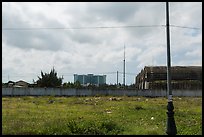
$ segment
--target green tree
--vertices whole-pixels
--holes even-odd
[[[38,76],[39,79],[37,81],[37,85],[40,87],[57,87],[61,86],[63,77],[60,78],[60,76],[58,79],[57,75],[57,71],[56,73],[54,68],[53,68],[50,73],[47,73],[43,74],[42,70],[41,73],[41,78]]]
[[[64,88],[75,88],[73,83],[71,82],[67,82],[66,84],[66,81],[63,85]]]

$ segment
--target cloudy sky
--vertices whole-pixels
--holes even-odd
[[[58,77],[63,75],[64,79],[63,82],[73,82],[73,74],[86,74],[90,73],[107,75],[107,83],[116,84],[116,72],[119,71],[119,83],[123,82],[122,76],[123,69],[124,47],[125,44],[126,64],[126,84],[131,84],[135,82],[135,77],[145,66],[160,65],[166,65],[167,60],[166,53],[166,6],[165,2],[144,3],[140,2],[127,2],[117,3],[113,2],[103,3],[80,3],[76,2],[58,3],[47,2],[37,3],[19,3],[4,2],[2,5],[2,81],[6,82],[9,80],[15,81],[22,80],[32,83],[34,78],[36,81],[40,75],[41,70],[48,73],[54,67],[58,73]],[[177,2],[169,4],[170,12],[171,52],[171,66],[181,65],[202,66],[202,2],[192,2],[194,3],[184,2],[180,3]],[[183,28],[183,27],[193,27],[199,29]],[[126,26],[137,26],[135,27],[124,27]]]

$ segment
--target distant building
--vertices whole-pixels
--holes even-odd
[[[15,84],[16,83],[12,81],[8,81],[7,86],[8,87],[13,87]]]
[[[79,81],[81,85],[82,85],[86,86],[90,84],[95,85],[99,85],[106,84],[106,75],[95,75],[91,74],[85,75],[80,75],[74,74],[74,82]]]
[[[202,89],[202,66],[172,66],[171,69],[171,79],[172,89]],[[165,66],[145,66],[137,76],[136,75],[135,84],[137,89],[166,89],[167,87],[167,67]]]
[[[2,87],[8,88],[12,88],[15,87],[13,88],[18,87],[16,88],[25,87],[29,87],[30,84],[22,80],[20,80],[16,82],[10,81],[9,81],[6,83],[1,83],[3,84]]]
[[[29,85],[30,84],[22,80],[19,81],[15,82],[14,86],[12,87],[28,87]]]

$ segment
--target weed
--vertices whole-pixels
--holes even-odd
[[[135,110],[143,110],[145,109],[141,106],[137,105],[135,106]]]
[[[68,122],[67,126],[71,132],[71,134],[84,135],[103,135],[110,134],[115,135],[119,134],[122,130],[122,128],[118,126],[115,122],[107,120],[103,121],[102,123],[98,123],[93,121],[80,121],[80,122],[76,120],[72,120]]]

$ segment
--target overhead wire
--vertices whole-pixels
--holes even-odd
[[[195,29],[200,30],[202,28],[194,27],[183,26],[173,25],[169,25],[172,27],[182,28],[191,29]]]
[[[56,30],[60,30],[75,29],[103,29],[118,28],[127,28],[142,27],[160,27],[164,25],[145,25],[147,26],[143,25],[138,26],[134,25],[130,25],[128,26],[108,26],[92,27],[69,27],[71,28],[65,27],[51,27],[53,28],[49,27],[39,27],[23,28],[12,28],[10,27],[2,28],[2,30],[41,30],[45,29],[49,30],[51,29]]]
[[[1,29],[4,30],[62,30],[77,29],[109,29],[113,28],[111,29],[118,28],[138,28],[153,27],[166,27],[166,25],[128,25],[126,26],[108,26],[92,27],[39,27],[23,28],[6,27]],[[181,28],[192,29],[196,29],[198,30],[202,28],[194,27],[184,26],[174,25],[170,25],[168,26]]]

